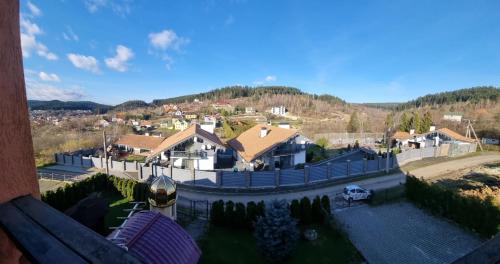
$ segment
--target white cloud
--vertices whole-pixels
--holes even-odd
[[[30,1],[28,1],[27,6],[33,16],[38,16],[42,15],[42,11],[35,5]]]
[[[154,48],[162,50],[166,50],[170,49],[179,51],[178,50],[184,45],[189,43],[189,39],[180,37],[172,30],[168,29],[163,30],[163,31],[155,33],[150,33],[149,35],[149,39],[151,44]]]
[[[134,57],[134,54],[132,50],[122,45],[118,45],[116,48],[116,54],[114,57],[110,58],[106,58],[105,61],[106,65],[110,68],[120,72],[124,72],[127,71],[128,67],[128,63],[127,62]]]
[[[71,41],[71,40],[75,41],[79,41],[79,39],[78,35],[76,35],[70,26],[67,26],[66,29],[67,29],[66,32],[63,32],[63,38],[66,40]]]
[[[266,76],[264,79],[260,80],[257,80],[252,83],[255,85],[262,85],[266,83],[273,82],[275,82],[277,79],[278,78],[274,75],[270,75]]]
[[[266,76],[265,81],[268,82],[273,82],[277,80],[277,77],[273,75],[268,75],[270,76]]]
[[[27,95],[28,99],[37,100],[63,100],[61,101],[79,100],[86,96],[82,88],[77,86],[74,86],[68,89],[66,89],[47,84],[34,81],[27,79],[26,84]]]
[[[39,73],[39,78],[43,81],[60,82],[60,79],[57,74],[51,73],[52,74],[46,73],[42,71],[42,72]]]
[[[43,57],[49,60],[57,60],[58,56],[50,51],[45,45],[37,40],[36,36],[42,34],[43,32],[38,26],[38,25],[23,17],[22,16],[20,21],[21,31],[21,44],[22,48],[23,56],[27,58],[31,56],[31,54],[36,53],[38,56]]]
[[[69,53],[71,54],[67,54],[68,58],[75,67],[89,71],[95,73],[100,73],[99,69],[98,62],[96,58],[92,56],[88,56],[77,54]]]
[[[90,13],[95,13],[100,8],[105,6],[107,1],[105,0],[86,0],[85,3],[85,5],[87,9]]]
[[[99,9],[103,8],[110,7],[113,12],[118,15],[122,17],[124,17],[129,14],[130,14],[131,10],[131,5],[130,7],[131,0],[85,0],[85,6],[90,13],[96,13]]]

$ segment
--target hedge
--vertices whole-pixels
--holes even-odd
[[[61,187],[54,191],[48,191],[41,195],[42,200],[51,206],[61,211],[65,210],[72,206],[85,197],[94,192],[111,191],[118,192],[125,197],[135,201],[146,201],[149,194],[149,186],[147,183],[143,183],[132,180],[116,177],[112,175],[109,176],[102,173],[98,173],[81,181]]]
[[[494,205],[491,198],[484,200],[474,197],[464,196],[439,186],[430,184],[413,176],[408,175],[406,181],[406,193],[408,200],[423,208],[428,209],[431,213],[448,218],[465,227],[486,237],[494,236],[500,229],[500,209]]]

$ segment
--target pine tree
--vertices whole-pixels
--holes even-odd
[[[400,131],[402,131],[409,132],[411,128],[411,120],[407,113],[405,112],[404,112],[401,117],[400,120],[400,128],[399,126]]]
[[[354,111],[351,115],[349,122],[347,126],[347,132],[353,133],[358,132],[359,128],[359,120],[357,111]]]
[[[422,133],[422,121],[418,112],[415,112],[412,118],[412,128],[416,130],[414,131],[417,133]]]
[[[421,131],[418,133],[424,133],[429,131],[431,124],[432,126],[433,120],[432,122],[432,117],[429,111],[428,111],[424,114],[421,126]]]

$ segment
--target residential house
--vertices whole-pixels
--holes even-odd
[[[489,138],[482,138],[481,141],[483,144],[498,145],[500,144],[500,140],[499,139]]]
[[[467,138],[452,130],[447,128],[441,128],[435,131],[435,126],[431,126],[428,132],[420,134],[414,133],[414,129],[411,129],[410,132],[398,131],[392,136],[393,142],[395,146],[402,147],[406,147],[419,148],[433,146],[438,146],[442,144],[455,143],[461,144],[462,143],[472,143],[475,141],[473,139]]]
[[[285,116],[287,113],[287,112],[286,108],[282,105],[280,106],[273,106],[271,109],[271,113],[275,115],[281,116]]]
[[[213,104],[212,103],[212,107],[216,110],[224,110],[231,113],[232,112],[234,112],[234,107],[227,101],[223,100],[220,100]]]
[[[175,130],[180,130],[182,131],[188,128],[189,124],[186,120],[180,119],[172,119],[172,120],[174,127]]]
[[[447,113],[443,115],[443,120],[445,120],[457,122],[461,122],[462,120],[462,115],[459,113]]]
[[[296,130],[277,127],[266,125],[256,125],[243,133],[239,136],[227,142],[235,151],[236,167],[241,170],[256,170],[282,168],[292,168],[296,165],[305,163],[306,153],[306,146],[308,143]]]
[[[166,120],[162,120],[160,124],[160,128],[173,129],[174,129],[174,125],[173,124],[172,119],[164,119]]]
[[[204,130],[210,133],[214,133],[216,127],[216,123],[213,121],[209,122],[204,122],[200,124],[200,127]]]
[[[163,112],[165,113],[169,113],[174,112],[178,110],[178,106],[173,104],[164,104],[166,105],[162,105]]]
[[[109,126],[110,124],[107,120],[103,119],[102,119],[98,121],[98,124],[99,126],[104,128],[105,127]]]
[[[164,137],[139,135],[129,134],[121,137],[114,143],[117,147],[128,152],[138,155],[142,155],[146,156],[150,154],[152,150],[159,146],[165,139]]]
[[[255,111],[254,107],[245,107],[245,114],[255,114],[256,110]]]
[[[141,121],[140,122],[140,127],[143,128],[152,128],[153,126],[153,125],[152,121],[147,120],[143,120]]]
[[[184,113],[184,118],[190,120],[192,120],[197,119],[198,115],[195,113]]]
[[[221,140],[214,134],[201,129],[200,125],[194,124],[188,128],[169,137],[156,148],[152,152],[148,157],[147,161],[155,160],[161,163],[164,162],[172,164],[176,167],[200,170],[213,170],[217,162],[217,154],[226,149]]]

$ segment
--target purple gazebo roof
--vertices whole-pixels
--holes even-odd
[[[156,212],[146,211],[142,211],[135,214],[119,229],[111,233],[108,237],[112,242],[127,249],[131,253],[138,256],[148,263],[159,263],[194,264],[198,262],[201,252],[197,245],[190,235],[181,227],[171,219]]]

